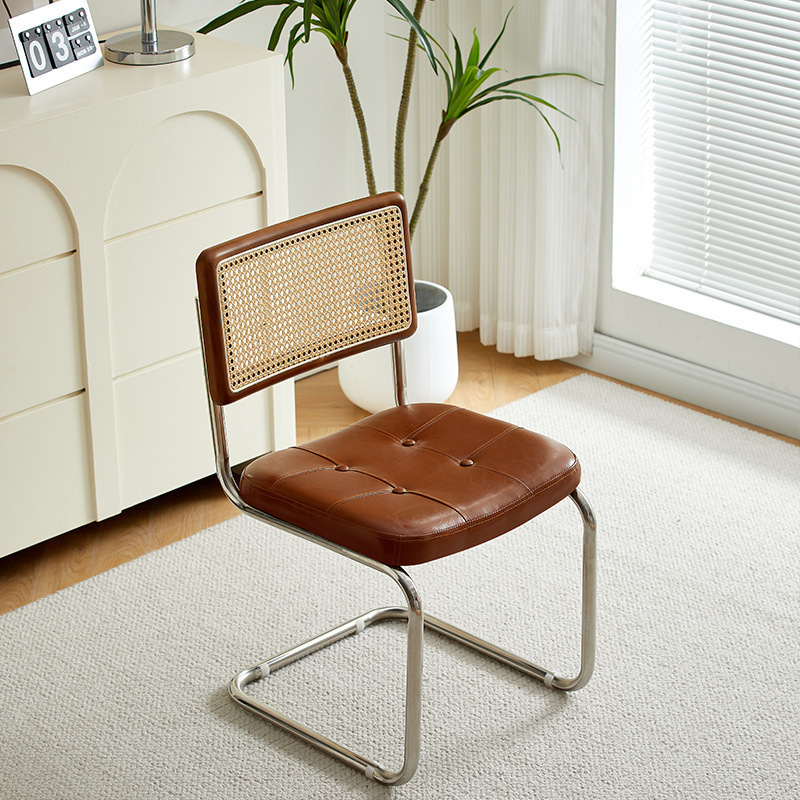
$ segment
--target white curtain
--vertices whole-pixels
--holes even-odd
[[[562,142],[562,161],[558,156],[555,140],[535,110],[518,101],[503,101],[475,110],[457,123],[445,139],[414,242],[415,276],[446,285],[454,295],[458,330],[480,329],[481,342],[516,355],[552,359],[590,353],[593,335],[599,258],[600,208],[603,150],[602,88],[576,78],[548,78],[520,85],[521,90],[541,96],[573,116],[576,122],[551,111],[547,112]],[[516,0],[505,36],[486,66],[502,66],[509,77],[544,72],[576,72],[604,82],[606,0]],[[423,23],[452,54],[450,30],[468,47],[476,27],[484,52],[498,34],[510,4],[472,0],[438,0],[427,4]],[[415,114],[408,150],[424,165],[442,114],[444,89],[420,60],[415,96]],[[417,176],[410,169],[405,189],[410,203],[414,203]]]

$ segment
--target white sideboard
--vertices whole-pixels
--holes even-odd
[[[0,557],[214,473],[194,303],[194,261],[203,248],[287,217],[283,59],[266,52],[197,34],[195,56],[172,65],[138,67],[110,65],[29,98],[19,67],[0,71]],[[294,442],[294,389],[288,383],[232,408],[229,433],[235,461]]]

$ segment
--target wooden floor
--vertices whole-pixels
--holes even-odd
[[[6,612],[223,521],[237,513],[221,492],[215,477],[210,477],[134,507],[111,519],[87,525],[0,560],[0,614]],[[531,358],[515,358],[480,344],[477,332],[459,334],[460,381],[450,402],[481,412],[486,412],[579,374],[583,370],[562,362],[538,362]],[[333,432],[365,416],[365,412],[351,404],[340,390],[336,370],[329,370],[296,383],[297,435],[299,443]],[[787,437],[782,440],[797,443]]]

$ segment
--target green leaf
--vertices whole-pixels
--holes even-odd
[[[290,2],[287,6],[281,13],[271,33],[270,39],[266,49],[273,51],[277,49],[280,37],[287,22],[291,16],[300,6],[300,2]]]
[[[247,0],[231,10],[220,15],[199,29],[198,32],[204,34],[208,33],[240,17],[267,6],[286,5],[289,0]]]
[[[432,35],[428,33],[427,35],[429,38],[437,47],[441,52],[448,64],[450,71],[453,72],[453,65],[445,49]],[[444,66],[441,61],[437,56],[436,61],[444,70]],[[424,49],[421,44],[416,45],[422,49]]]
[[[546,123],[556,142],[559,156],[561,158],[561,144],[557,133],[547,117],[536,104],[520,97],[516,97],[508,95],[501,95],[487,98],[468,107],[462,116],[471,111],[479,107],[484,106],[490,103],[503,100],[519,100],[533,107]]]
[[[386,0],[406,21],[417,34],[420,43],[428,58],[435,73],[438,73],[437,63],[429,40],[428,35],[415,18],[412,12],[405,6],[401,0]]]
[[[319,32],[327,38],[329,42],[332,46],[336,44],[339,40],[339,38],[334,31],[332,31],[326,27],[322,27],[317,25],[312,25],[312,31]]]
[[[331,43],[342,40],[339,22],[338,11],[335,7],[331,8],[331,4],[328,0],[324,0],[317,9],[316,14],[317,24],[313,29],[326,33],[327,37]]]
[[[476,99],[484,97],[494,92],[503,90],[506,87],[522,82],[541,78],[562,76],[577,77],[590,82],[596,85],[600,85],[584,76],[574,73],[560,73],[548,73],[524,76],[513,78],[501,82],[488,87],[478,95],[476,95]]]
[[[469,98],[473,94],[472,87],[476,81],[477,75],[477,67],[472,66],[467,68],[458,81],[454,81],[453,93],[450,99],[449,107],[454,108],[464,100]]]
[[[310,38],[312,17],[317,0],[303,0],[304,4],[303,13],[303,24],[304,34],[303,38],[305,42],[308,42]]]
[[[342,27],[346,30],[347,22],[349,18],[351,12],[355,4],[356,0],[350,0],[350,2],[346,2],[341,16]]]
[[[538,107],[534,105],[535,110],[538,112],[550,130],[556,142],[559,159],[561,161],[562,152],[561,147],[561,143],[556,131],[545,114]],[[563,160],[562,162],[562,168],[563,166]]]
[[[544,73],[518,77],[509,80],[515,82],[553,77],[576,77],[598,86],[603,85],[595,81],[580,74],[572,72],[552,72],[548,73]]]
[[[469,67],[465,73],[461,86],[449,106],[448,109],[447,118],[456,119],[463,114],[467,106],[475,97],[477,90],[495,73],[500,70],[497,68],[491,68],[482,72],[476,67]]]
[[[302,21],[300,21],[290,31],[287,44],[287,52],[285,60],[289,67],[292,84],[294,88],[295,78],[293,68],[293,62],[294,50],[296,46],[302,39],[302,33],[304,25]]]
[[[513,10],[513,6],[509,11],[506,16],[501,30],[496,38],[484,56],[483,60],[482,60],[479,65],[482,69],[483,67],[501,39],[505,32],[508,20]]]
[[[476,29],[473,32],[473,42],[467,61],[467,66],[473,66],[477,69],[478,64],[480,45]]]
[[[455,70],[453,74],[454,79],[454,83],[459,82],[463,74],[463,67],[461,51],[459,43],[455,35],[452,34],[455,48]]]
[[[517,90],[501,90],[501,94],[505,96],[512,96],[522,100],[523,99],[530,103],[536,103],[548,107],[575,122],[575,118],[553,104],[539,97]]]

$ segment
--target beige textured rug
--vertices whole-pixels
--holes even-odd
[[[797,799],[800,787],[800,449],[590,376],[581,376],[503,408],[496,415],[554,436],[573,447],[583,463],[583,486],[597,513],[600,578],[598,665],[588,687],[566,697],[430,634],[426,638],[422,764],[413,782],[394,790],[381,787],[249,715],[228,699],[225,685],[234,672],[377,604],[400,601],[389,580],[294,538],[237,518],[0,618],[0,798],[14,800],[331,798],[565,798]],[[431,612],[468,626],[555,669],[574,670],[578,645],[580,521],[570,502],[486,547],[411,571]],[[399,625],[371,629],[276,674],[267,687],[276,703],[343,740],[394,763],[399,745]]]

